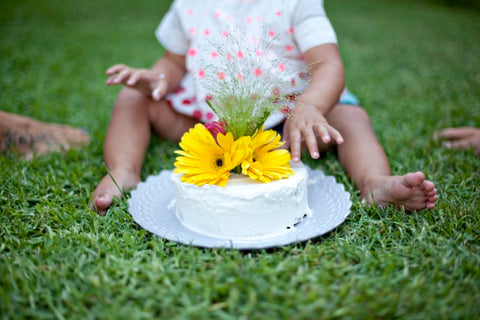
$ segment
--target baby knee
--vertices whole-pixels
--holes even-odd
[[[130,110],[133,108],[145,108],[147,104],[149,99],[142,94],[142,93],[137,90],[127,87],[123,87],[120,91],[115,101],[114,106],[114,110],[125,109]]]
[[[367,112],[366,110],[359,106],[355,106],[351,108],[352,117],[353,117],[359,121],[363,121],[370,122],[370,117]]]
[[[370,118],[366,110],[361,107],[357,105],[348,105],[340,104],[335,106],[330,115],[331,121],[342,121],[346,120],[347,122],[354,121],[370,122]],[[330,119],[326,119],[329,120],[330,122]]]
[[[159,101],[155,101],[151,99],[148,102],[148,113],[150,121],[153,124],[158,121],[160,121],[158,119],[166,118],[165,117],[165,113],[170,113],[171,109],[168,103],[163,99]]]

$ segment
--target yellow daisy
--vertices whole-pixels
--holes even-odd
[[[287,150],[279,149],[284,143],[280,141],[281,139],[280,135],[275,130],[270,130],[264,131],[262,126],[251,138],[250,147],[252,151],[251,155],[242,162],[242,173],[249,176],[251,179],[255,179],[264,182],[269,182],[288,177],[294,173],[290,166],[289,162],[291,158],[290,154]]]
[[[235,141],[232,133],[229,132],[225,134],[217,133],[216,140],[203,124],[197,124],[186,133],[182,137],[180,144],[181,149],[174,152],[179,155],[176,159],[174,172],[182,175],[181,180],[185,182],[195,184],[199,186],[206,184],[216,184],[220,186],[225,186],[230,175],[230,171],[241,164],[243,160],[251,154],[249,147],[250,137],[243,137]]]

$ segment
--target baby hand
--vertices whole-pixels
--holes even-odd
[[[306,143],[307,148],[312,158],[317,159],[320,157],[318,146],[317,137],[320,137],[321,141],[326,144],[330,143],[332,139],[338,144],[340,144],[344,142],[342,135],[334,128],[330,125],[322,114],[315,106],[308,104],[297,104],[297,105],[285,122],[283,133],[283,138],[286,143],[285,146],[290,148],[292,156],[292,160],[296,162],[300,161],[302,140]]]
[[[148,69],[138,69],[132,68],[123,64],[118,64],[109,68],[106,73],[109,77],[106,82],[107,85],[117,85],[121,84],[138,90],[153,98],[154,100],[158,101],[166,94],[168,86],[165,78],[165,74]]]

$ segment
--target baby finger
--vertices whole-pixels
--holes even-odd
[[[115,84],[119,84],[124,82],[126,78],[130,76],[131,72],[132,71],[128,68],[124,69],[117,74],[116,77],[113,78],[113,83]]]
[[[289,149],[290,145],[290,141],[288,133],[285,129],[284,131],[281,136],[282,136],[282,141],[284,141],[284,143],[281,148],[282,149]]]
[[[327,144],[331,141],[331,138],[328,130],[326,126],[322,125],[314,125],[314,129],[324,143]]]
[[[111,75],[117,73],[126,68],[127,68],[127,66],[123,64],[116,64],[107,69],[106,73],[107,75]]]
[[[308,149],[310,154],[313,159],[318,159],[320,155],[319,154],[317,139],[315,133],[312,131],[308,131],[304,132],[304,138]]]
[[[132,86],[136,84],[139,79],[140,79],[142,75],[142,71],[140,70],[135,70],[137,71],[133,71],[129,77],[126,83],[128,86]]]
[[[295,130],[295,131],[289,133],[289,141],[292,158],[293,161],[296,162],[300,161],[301,155],[301,135],[299,131]]]
[[[167,90],[167,85],[165,81],[159,81],[157,85],[152,92],[152,98],[156,101],[158,101],[166,94]]]
[[[332,127],[330,127],[330,134],[336,142],[338,144],[342,144],[344,141],[343,137],[339,131]]]

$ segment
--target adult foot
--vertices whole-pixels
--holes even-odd
[[[123,191],[127,191],[135,187],[141,181],[138,175],[134,174],[127,170],[111,170],[110,173],[115,180],[115,183],[112,179],[109,174],[105,175],[96,188],[93,193],[90,205],[91,209],[101,215],[105,215],[112,204],[114,198],[121,198]]]
[[[90,139],[88,134],[83,130],[66,125],[62,125],[42,122],[26,117],[0,111],[0,152],[9,149],[17,151],[29,160],[35,155],[42,155],[56,151],[68,151],[70,148],[83,146],[88,144]]]
[[[430,209],[434,208],[438,198],[437,191],[433,182],[425,179],[425,175],[421,172],[415,172],[400,176],[383,176],[375,179],[366,187],[362,193],[362,198],[371,203],[375,203],[380,206],[391,204],[405,208],[405,210],[413,210]]]

